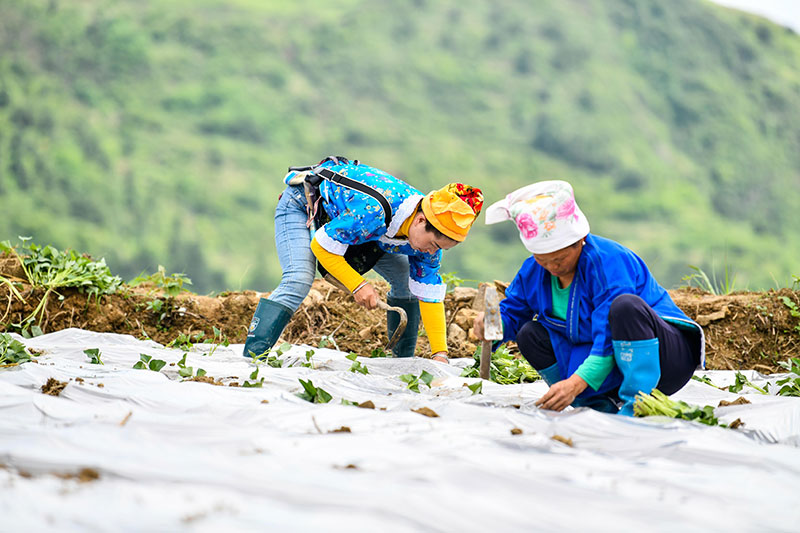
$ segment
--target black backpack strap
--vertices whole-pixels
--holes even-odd
[[[314,174],[324,179],[345,187],[358,191],[371,196],[377,200],[383,209],[385,218],[386,227],[388,228],[392,219],[392,211],[391,206],[387,199],[379,192],[375,189],[367,185],[349,178],[327,168],[320,168],[315,170]]]
[[[350,163],[350,162],[346,157],[342,156],[328,156],[322,160],[318,163],[314,165],[304,166],[292,166],[288,167],[288,171],[304,172],[312,170],[318,167],[322,164],[326,162],[331,161],[337,165],[346,165]],[[354,160],[353,164],[357,165],[359,164],[358,160]]]

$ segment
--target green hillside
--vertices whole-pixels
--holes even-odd
[[[800,38],[789,29],[701,0],[495,0],[397,0],[382,2],[363,0],[171,0],[0,0],[0,238],[15,240],[17,235],[106,257],[113,271],[128,278],[158,265],[190,275],[198,292],[228,289],[271,290],[281,273],[273,245],[272,214],[286,166],[313,163],[329,153],[342,154],[388,170],[425,191],[456,179],[483,187],[488,203],[531,181],[559,178],[571,181],[595,232],[618,240],[639,252],[666,286],[676,285],[692,264],[719,271],[726,265],[738,272],[737,286],[755,289],[787,283],[800,269]],[[445,269],[468,279],[510,279],[526,255],[512,223],[477,227],[467,242],[445,255]]]

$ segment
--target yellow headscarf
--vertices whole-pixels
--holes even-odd
[[[470,228],[480,213],[483,203],[483,196],[481,190],[461,183],[450,183],[441,189],[431,192],[422,199],[422,210],[429,222],[447,237],[459,242],[465,239]]]

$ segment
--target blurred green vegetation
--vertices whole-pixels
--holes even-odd
[[[199,292],[228,289],[272,290],[281,272],[274,250],[272,215],[286,166],[312,163],[329,154],[341,154],[387,170],[426,192],[454,179],[483,187],[488,204],[529,181],[569,179],[596,233],[615,239],[639,252],[663,284],[674,287],[693,265],[707,272],[731,268],[741,289],[790,284],[800,264],[800,39],[795,33],[759,18],[697,0],[495,0],[394,0],[390,1],[174,0],[0,0],[0,237],[16,241],[17,235],[106,257],[113,271],[128,279],[159,266],[188,274]],[[487,227],[479,222],[467,242],[446,254],[444,269],[470,279],[511,279],[526,254],[511,223]]]

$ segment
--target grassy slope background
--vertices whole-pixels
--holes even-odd
[[[694,263],[710,272],[728,265],[738,273],[737,284],[754,289],[786,284],[799,272],[800,217],[800,38],[789,29],[699,0],[561,0],[557,1],[399,0],[260,1],[0,0],[0,236],[14,240],[17,235],[106,257],[113,271],[129,278],[160,263],[170,271],[186,271],[198,292],[228,289],[271,290],[280,274],[272,236],[272,214],[286,166],[311,163],[330,153],[346,155],[387,170],[426,191],[456,178],[482,187],[489,202],[532,180],[559,178],[571,180],[594,232],[619,240],[642,255],[665,286],[676,285]],[[512,223],[475,227],[467,243],[446,254],[444,269],[469,279],[510,279],[526,255]]]

